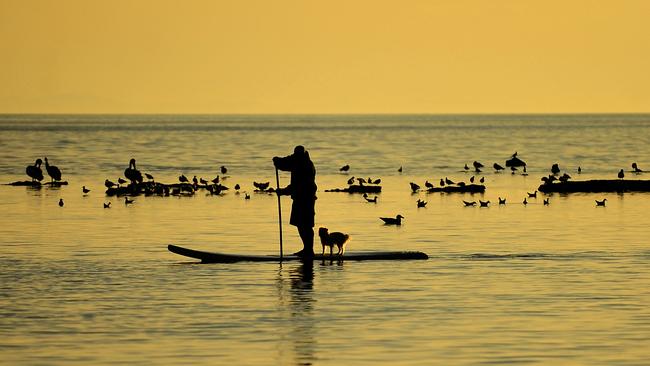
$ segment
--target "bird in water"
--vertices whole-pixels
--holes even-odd
[[[237,191],[239,191],[241,188],[239,184],[235,184],[234,189]]]
[[[401,165],[398,169],[398,172],[401,173],[402,173],[403,169],[403,168]]]
[[[111,202],[107,202],[109,203],[103,203],[103,208],[110,208]]]
[[[226,175],[225,174],[227,173],[228,169],[224,166],[222,165],[220,168],[221,175],[222,174]]]
[[[505,205],[506,203],[506,198],[504,198],[498,197],[499,205]]]
[[[132,158],[129,162],[129,167],[124,171],[124,175],[127,179],[131,181],[132,184],[138,183],[142,183],[143,181],[143,177],[141,173],[136,167],[136,160]]]
[[[474,160],[473,165],[475,169],[475,170],[479,170],[479,169],[484,167],[485,166],[481,163],[477,161],[475,161]]]
[[[347,165],[347,164],[343,166],[339,169],[339,171],[344,172],[348,172],[350,169],[350,165]]]
[[[111,188],[117,185],[113,182],[107,179],[106,179],[104,183],[105,187],[110,189]]]
[[[422,208],[426,207],[426,206],[428,202],[420,199],[419,199],[415,202],[417,202],[417,206],[418,208]]]
[[[632,163],[633,172],[635,173],[639,173],[643,172],[643,170],[639,168],[638,167],[637,163],[635,162]]]
[[[533,193],[527,192],[528,196],[528,197],[532,198],[536,198],[537,196],[537,191],[536,189]]]
[[[577,171],[578,174],[581,174],[582,170],[580,166],[578,166]]]
[[[603,206],[603,208],[606,204],[607,199],[606,198],[600,201],[596,200],[595,199],[596,205],[597,206]]]
[[[251,196],[249,195],[251,194],[245,193],[245,197],[244,197],[246,200],[250,200]]]
[[[525,205],[529,204],[528,203],[527,199],[525,197],[522,203]]]
[[[118,187],[123,184],[127,183],[127,181],[121,178],[118,178]]]
[[[410,187],[413,193],[414,193],[420,190],[421,187],[417,184],[412,182],[410,182]]]
[[[504,167],[497,163],[494,163],[493,165],[494,169],[498,172],[505,169]]]
[[[369,196],[365,193],[364,192],[363,196],[366,201],[370,203],[377,203],[377,196],[372,197],[374,198],[369,198]]]
[[[490,203],[489,199],[488,201],[484,201],[480,200],[479,199],[480,207],[488,207],[488,206]]]
[[[270,183],[270,182],[259,183],[254,181],[253,183],[254,187],[258,188],[260,191],[264,191],[269,187]]]
[[[132,204],[134,203],[134,200],[132,200],[127,197],[125,197],[125,205]]]
[[[153,182],[154,180],[154,176],[150,175],[152,174],[146,173],[145,172],[145,176],[148,180]]]
[[[88,194],[90,191],[90,189],[88,189],[84,186],[82,186],[82,191],[84,194]]]
[[[474,201],[464,201],[463,199],[463,202],[466,208],[467,207],[471,207],[476,205],[476,202]]]
[[[44,158],[45,162],[46,170],[48,174],[51,178],[51,182],[60,181],[61,179],[61,172],[59,168],[53,165],[49,165],[48,158],[46,157]]]
[[[401,221],[405,218],[400,214],[398,214],[395,218],[385,217],[380,217],[381,220],[384,221],[385,225],[401,225]]]
[[[550,198],[546,198],[543,200],[543,204],[545,205],[549,205],[550,203]]]
[[[468,170],[470,169],[467,164],[465,164],[463,169],[466,171],[470,171]]]
[[[40,167],[42,163],[42,161],[40,158],[35,161],[34,165],[28,165],[26,168],[26,173],[32,180],[32,182],[36,181],[40,181],[44,179],[42,171]]]
[[[618,178],[621,179],[623,179],[625,175],[624,172],[624,171],[625,170],[621,169],[618,174]]]
[[[64,206],[64,202],[62,198],[61,198],[58,203],[59,206],[62,207]]]

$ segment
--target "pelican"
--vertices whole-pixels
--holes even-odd
[[[350,169],[350,165],[347,165],[347,164],[343,166],[339,169],[339,171],[344,172],[348,172]]]
[[[61,172],[59,168],[55,166],[49,164],[47,157],[44,158],[45,162],[46,170],[48,174],[51,178],[51,182],[58,181],[62,180],[61,179]]]
[[[426,206],[428,202],[423,200],[418,199],[416,202],[417,202],[417,206],[418,208],[422,208],[426,207]]]
[[[503,198],[503,199],[500,197],[498,197],[499,203],[499,205],[505,205],[506,203],[506,198]]]
[[[623,179],[625,175],[624,172],[624,171],[625,170],[621,169],[618,174],[618,178],[621,179]]]
[[[401,221],[404,217],[400,214],[399,214],[394,218],[384,217],[380,217],[381,220],[384,221],[385,225],[401,225]]]
[[[62,197],[59,201],[58,205],[61,207],[65,206],[64,205],[64,204]]]
[[[471,207],[476,205],[476,202],[474,201],[463,201],[465,200],[462,201],[466,207]]]
[[[143,182],[143,178],[141,173],[136,167],[136,160],[132,158],[129,162],[129,167],[124,171],[124,175],[127,179],[131,181],[132,184],[138,183],[142,183]]]
[[[125,196],[125,205],[132,204],[134,203],[134,200],[130,200],[129,198]]]
[[[417,192],[421,187],[417,184],[412,182],[410,182],[410,187],[413,193]]]
[[[111,202],[107,202],[109,203],[103,203],[103,208],[110,208]]]
[[[221,175],[222,174],[226,175],[225,174],[227,173],[228,169],[224,166],[222,165],[220,168]]]
[[[551,170],[552,174],[556,175],[559,174],[560,170],[559,165],[556,163],[552,165]]]
[[[82,190],[84,194],[86,194],[90,192],[90,189],[88,189],[84,186],[82,186]]]
[[[505,169],[505,168],[497,163],[494,163],[493,166],[494,168],[497,172]]]
[[[44,178],[43,175],[42,171],[40,167],[42,163],[42,161],[40,158],[35,161],[34,165],[28,165],[26,168],[26,173],[31,179],[32,177],[32,182],[36,181],[40,181]]]
[[[596,206],[605,206],[606,204],[607,199],[606,198],[601,201],[595,200],[596,204]]]
[[[488,201],[484,201],[480,200],[479,199],[480,207],[488,207],[488,206],[490,202],[488,199]]]

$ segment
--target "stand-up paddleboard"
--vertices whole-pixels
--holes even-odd
[[[203,263],[219,263],[250,262],[273,262],[302,260],[302,258],[294,255],[284,255],[281,260],[279,255],[244,255],[209,252],[190,249],[174,245],[168,245],[168,250],[174,253],[188,257],[198,259]],[[330,256],[328,252],[324,255],[316,254],[313,259],[317,261],[328,260],[358,261],[373,260],[424,260],[428,259],[428,255],[422,252],[412,251],[397,251],[395,252],[356,252],[345,253],[341,256],[334,255]]]

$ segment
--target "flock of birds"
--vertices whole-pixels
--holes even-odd
[[[116,183],[106,179],[104,184],[107,189],[119,188],[128,183],[132,185],[141,184],[147,179],[146,189],[161,189],[156,192],[165,195],[178,195],[186,191],[192,194],[200,187],[206,188],[212,194],[218,194],[230,188],[222,185],[221,181],[227,178],[226,174],[229,170],[224,166],[219,167],[221,175],[209,180],[194,176],[191,180],[182,174],[177,178],[180,184],[170,190],[167,185],[156,184],[154,176],[148,173],[143,174],[137,169],[135,159],[131,159],[123,174],[127,180],[120,177]],[[551,184],[556,181],[563,182],[569,181],[572,177],[565,172],[561,175],[559,164],[552,164],[551,174],[540,179],[545,184]],[[33,165],[26,166],[26,173],[35,183],[45,179],[41,168],[43,161],[39,157]],[[50,184],[61,183],[62,173],[58,166],[50,165],[47,157],[44,157],[45,169],[50,178]],[[380,178],[364,178],[351,176],[347,181],[348,185],[358,184],[359,186],[370,185],[378,185],[382,182]],[[447,177],[439,179],[439,187],[451,186],[464,187],[468,184],[463,181],[455,182]],[[257,192],[274,193],[273,188],[269,188],[271,182],[252,182]],[[386,225],[400,225],[404,216],[399,214],[394,217],[379,217]],[[480,173],[485,167],[480,161],[474,161],[472,170],[466,163],[462,171]],[[418,183],[409,182],[411,193],[419,193],[422,188]],[[362,196],[367,203],[378,203],[378,196],[371,197],[365,192]],[[485,177],[476,178],[473,174],[469,179],[469,184],[485,183]],[[522,204],[527,205],[530,198],[537,198],[537,191],[530,193],[523,199]],[[501,172],[507,169],[495,162],[492,166],[495,172]],[[416,204],[418,208],[425,208],[428,202],[418,198]],[[463,205],[467,207],[477,207],[477,202],[463,200]],[[638,174],[643,172],[634,161],[631,172]],[[435,188],[434,184],[426,179],[423,186],[428,190]],[[479,200],[478,207],[489,207],[490,201]],[[351,168],[347,163],[338,170],[347,174]],[[125,196],[125,206],[135,203],[134,199]],[[596,200],[596,206],[605,206],[607,199]],[[625,172],[622,168],[616,176],[620,179],[625,179]],[[506,205],[506,198],[498,197],[498,205]],[[82,185],[82,194],[87,195],[91,190]],[[550,198],[543,198],[543,205],[550,205]],[[513,175],[519,169],[515,166],[509,166]],[[111,208],[111,201],[103,204],[103,208]],[[65,205],[62,197],[58,203],[61,208]],[[237,183],[234,188],[238,194],[241,188]],[[244,199],[250,199],[250,194],[245,192]],[[581,175],[582,169],[579,165],[576,172]],[[527,175],[525,162],[522,174]],[[400,166],[398,172],[402,172],[404,168]],[[517,158],[517,151],[511,157]]]

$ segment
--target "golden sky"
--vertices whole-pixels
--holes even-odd
[[[650,0],[593,1],[457,0],[394,1],[368,0],[287,1],[283,0],[244,1],[82,0],[0,0],[0,113],[521,113],[650,112]]]

